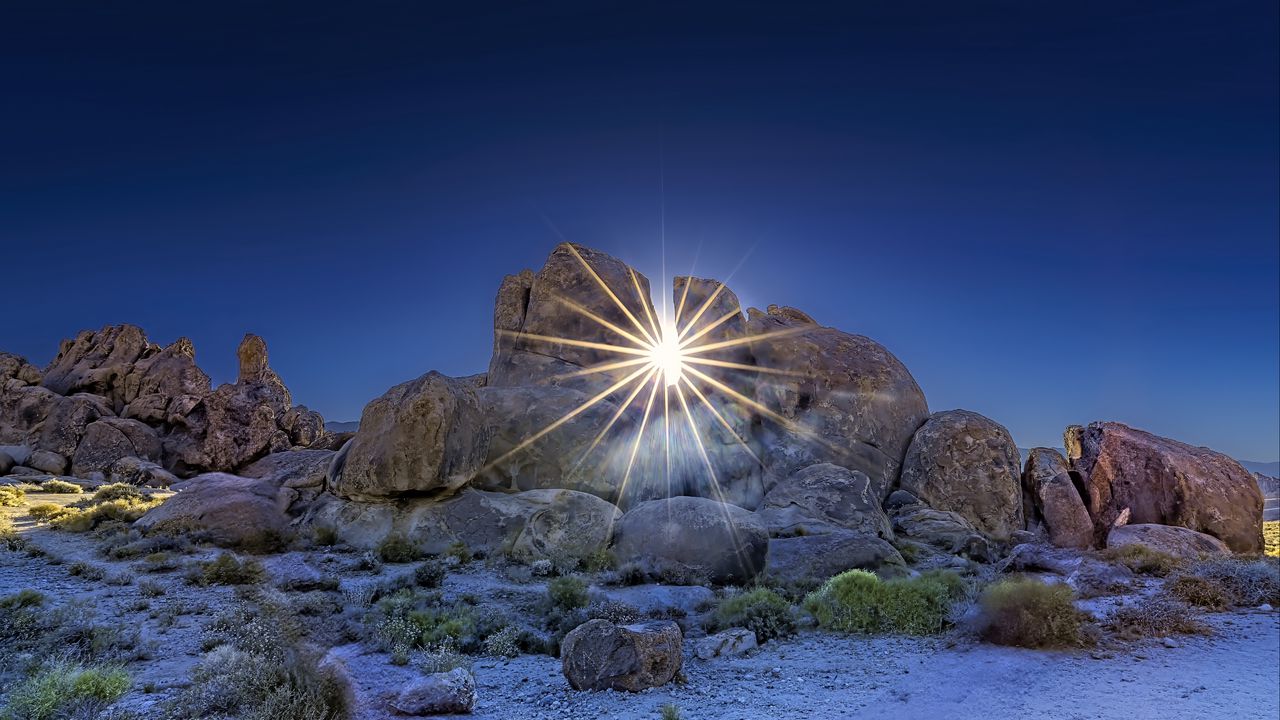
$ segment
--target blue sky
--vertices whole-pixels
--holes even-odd
[[[826,324],[877,338],[908,364],[935,410],[963,406],[1008,425],[1020,445],[1058,445],[1064,425],[1110,418],[1257,461],[1280,458],[1279,19],[1273,2],[861,3],[821,6],[550,3],[446,9],[412,2],[273,4],[231,3],[196,10],[186,4],[55,3],[1,10],[7,108],[0,122],[0,231],[8,309],[0,326],[0,348],[46,363],[63,337],[111,322],[138,322],[160,343],[187,334],[215,381],[234,379],[236,343],[246,330],[260,333],[295,397],[334,419],[351,419],[386,387],[433,369],[463,375],[484,370],[490,353],[492,301],[503,274],[538,267],[557,241],[544,215],[569,239],[610,252],[656,276],[663,200],[669,270],[726,277],[746,304],[793,304]]]

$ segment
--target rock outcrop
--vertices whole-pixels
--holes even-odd
[[[1067,430],[1066,446],[1072,466],[1086,481],[1088,510],[1093,520],[1095,542],[1101,545],[1118,517],[1127,509],[1130,524],[1156,524],[1183,527],[1218,538],[1236,553],[1261,552],[1263,545],[1261,528],[1263,500],[1254,477],[1235,460],[1207,448],[1195,447],[1113,422],[1095,422],[1083,428],[1076,426]]]
[[[1035,448],[1030,451],[1022,477],[1025,510],[1028,530],[1038,523],[1043,523],[1051,543],[1059,547],[1083,549],[1091,547],[1093,542],[1093,525],[1080,493],[1083,483],[1079,473],[1070,469],[1062,455],[1055,450],[1046,448]]]
[[[773,536],[809,535],[836,530],[850,530],[890,540],[893,536],[889,521],[882,508],[878,492],[865,473],[823,463],[801,469],[788,478],[779,482],[765,495],[759,515]]]
[[[568,633],[561,644],[562,671],[570,685],[577,690],[603,690],[608,689],[636,692],[670,683],[683,666],[682,634],[678,625],[666,619],[627,625],[616,625],[605,620],[598,619],[589,621]]]
[[[1017,447],[1004,427],[976,413],[961,410],[934,413],[912,438],[902,469],[901,488],[914,495],[934,509],[958,514],[989,538],[1004,542],[1023,527],[1020,461]]]
[[[109,476],[118,462],[132,458],[119,469],[120,477],[138,477],[138,463],[153,463],[181,476],[236,470],[270,452],[326,442],[322,417],[302,406],[293,406],[287,389],[267,364],[265,341],[248,334],[241,348],[243,364],[238,382],[211,390],[208,376],[195,364],[195,350],[189,339],[181,338],[164,349],[148,341],[140,327],[117,325],[84,332],[64,342],[51,364],[41,373],[20,357],[0,353],[0,443],[26,447],[35,452],[54,454],[64,459],[63,468],[46,472]],[[38,455],[47,468],[59,466],[51,456]],[[148,471],[150,482],[162,478]]]
[[[1182,527],[1153,524],[1128,524],[1112,528],[1108,533],[1106,543],[1108,548],[1118,548],[1133,545],[1137,545],[1168,554],[1183,560],[1191,561],[1205,557],[1222,557],[1231,555],[1231,551],[1220,539]]]
[[[174,529],[197,533],[217,544],[228,546],[267,546],[275,544],[287,535],[290,520],[279,498],[279,485],[273,481],[241,477],[222,473],[208,473],[173,485],[174,495],[135,522],[135,527],[145,532],[164,529]]]
[[[737,506],[704,498],[679,496],[640,504],[625,513],[617,525],[614,551],[620,564],[633,564],[652,577],[669,581],[746,584],[764,569],[769,539],[766,529],[755,515]]]

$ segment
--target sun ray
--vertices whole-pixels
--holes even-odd
[[[571,420],[575,417],[631,382],[637,377],[646,371],[647,367],[642,367],[631,374],[602,391],[511,449],[482,468],[481,473],[491,469],[516,453],[531,445],[535,442]]]
[[[717,283],[716,289],[702,304],[698,310],[683,329],[679,331],[678,337],[682,338],[691,330],[698,320],[706,311],[725,288],[724,283]],[[686,289],[689,286],[687,282]]]
[[[645,301],[644,295],[639,282],[638,277],[633,268],[628,267],[628,269],[638,301],[644,310],[655,339],[660,341],[662,337],[661,329],[650,306],[652,304]]]
[[[739,444],[759,465],[763,466],[763,462],[749,445],[745,438],[741,437],[719,410],[712,404],[702,391],[693,384],[693,382],[686,377],[681,377],[682,380],[721,424],[735,439]]]
[[[727,312],[722,316],[713,322],[700,329],[696,334],[679,342],[679,346],[682,348],[686,347],[715,329],[732,318],[742,314],[740,309],[734,309]]]
[[[771,339],[790,336],[803,333],[814,329],[810,327],[792,327],[779,330],[712,343],[684,349],[683,354],[701,353],[765,341]]]
[[[647,375],[635,387],[618,408],[605,426],[601,430],[573,467],[570,474],[577,469],[595,449],[629,407],[636,397],[659,370],[657,367],[649,366]]]
[[[734,362],[708,358],[681,356],[682,363],[686,363],[736,369],[752,372],[793,376],[804,376],[801,372]]]
[[[633,348],[597,342],[576,340],[560,337],[506,330],[499,330],[500,334],[520,339],[540,341],[555,344],[561,344],[570,346],[604,350],[631,355],[648,357],[651,353],[649,349]]]
[[[690,286],[692,283],[692,276],[686,276],[685,281],[680,300],[675,310],[674,317],[672,321],[675,327],[679,327],[680,322],[688,295]]]
[[[658,387],[662,384],[656,378],[652,378],[652,386],[639,429],[634,442],[618,495],[618,500],[621,501],[624,496],[631,472],[641,443],[644,437],[644,433],[653,407]]]
[[[564,374],[553,376],[552,380],[561,380],[591,375],[653,362],[652,357],[637,357],[632,359],[599,364]]]
[[[643,339],[592,312],[583,306],[567,298],[560,296],[554,296],[555,300],[606,328],[634,343],[639,347],[646,348],[650,346],[649,342]]]
[[[649,336],[647,331],[640,323],[631,311],[618,297],[608,285],[581,255],[571,243],[566,243],[566,247],[582,265],[596,282],[639,331],[643,335],[645,335],[650,345],[658,343],[658,338]]]
[[[744,395],[731,387],[708,375],[692,367],[688,367],[684,369],[700,378],[730,396],[780,423],[790,428],[794,423],[790,420],[757,401]]]

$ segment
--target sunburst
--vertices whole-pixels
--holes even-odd
[[[725,288],[722,282],[684,319],[691,282],[686,281],[672,319],[657,317],[644,297],[638,275],[628,267],[629,284],[643,311],[639,318],[572,244],[564,244],[594,283],[618,310],[629,325],[620,325],[565,297],[556,298],[563,306],[623,339],[627,345],[507,330],[500,333],[523,343],[567,346],[595,350],[612,355],[608,360],[557,377],[563,379],[622,372],[623,376],[488,463],[486,470],[497,467],[599,403],[620,398],[616,409],[579,458],[574,468],[581,465],[604,443],[624,415],[633,408],[642,408],[639,427],[628,447],[621,447],[626,461],[617,495],[623,497],[640,455],[646,429],[661,421],[667,481],[671,480],[673,413],[681,415],[713,494],[721,500],[724,492],[694,410],[699,406],[705,409],[710,423],[726,430],[734,445],[760,465],[762,461],[747,439],[734,426],[712,399],[736,405],[774,421],[795,432],[803,432],[792,421],[703,370],[713,368],[723,373],[794,375],[800,373],[706,356],[713,353],[801,332],[805,328],[790,328],[709,342],[712,333],[742,313],[737,307],[712,320],[703,320]]]

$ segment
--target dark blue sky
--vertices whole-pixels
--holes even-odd
[[[1258,461],[1280,458],[1279,20],[1275,2],[1010,2],[863,2],[831,7],[738,3],[692,9],[648,3],[523,3],[519,8],[414,2],[272,4],[260,3],[25,3],[0,10],[4,110],[0,115],[0,237],[5,305],[0,347],[47,363],[61,338],[110,322],[138,322],[161,344],[187,334],[216,382],[234,379],[234,347],[245,330],[262,334],[295,397],[335,419],[355,419],[366,400],[431,368],[462,375],[484,370],[490,350],[492,301],[503,274],[539,265],[556,242],[544,214],[567,236],[658,274],[660,177],[665,185],[669,270],[686,270],[700,245],[699,275],[725,277],[753,249],[730,283],[747,304],[794,304],[826,324],[877,338],[909,365],[935,410],[964,406],[1006,423],[1021,445],[1058,444],[1065,424],[1111,418]]]

